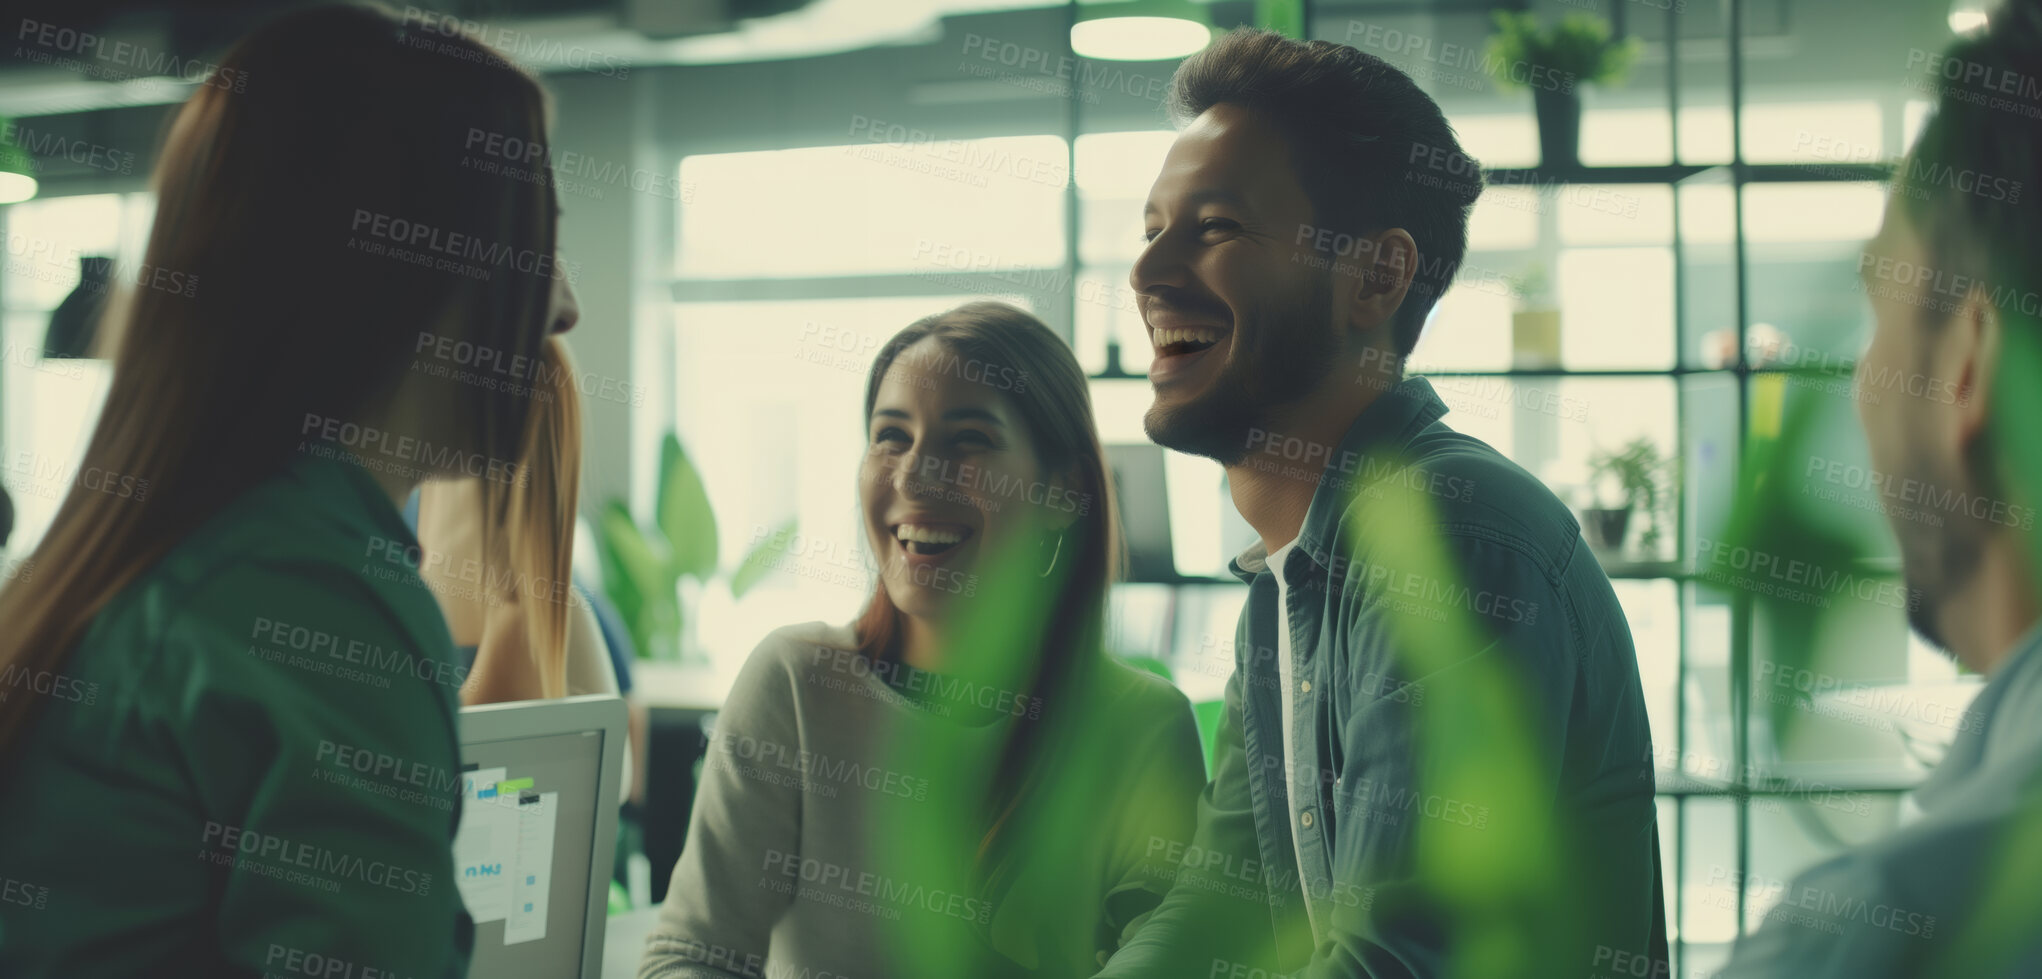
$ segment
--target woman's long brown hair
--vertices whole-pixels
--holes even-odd
[[[323,6],[285,14],[242,39],[222,59],[213,77],[177,112],[152,182],[158,206],[146,249],[146,267],[184,275],[189,291],[139,287],[107,321],[117,347],[110,393],[79,468],[147,480],[146,494],[123,498],[74,483],[32,556],[37,572],[0,592],[0,671],[59,674],[97,613],[120,591],[238,496],[292,464],[310,427],[330,418],[363,425],[380,417],[417,361],[456,366],[434,358],[448,329],[479,348],[536,357],[545,333],[555,239],[555,205],[550,183],[509,180],[472,169],[476,132],[544,144],[546,98],[533,78],[474,40],[411,27],[379,7]],[[450,412],[451,449],[500,461],[515,457],[526,399],[450,381],[434,387],[435,409]],[[449,243],[457,233],[486,251],[466,275],[392,256],[397,245],[425,253],[433,240],[393,241],[398,220]],[[0,765],[10,758],[38,713],[33,699],[0,713]]]
[[[1074,684],[1102,657],[1107,590],[1118,575],[1122,549],[1113,485],[1093,417],[1087,381],[1069,346],[1032,314],[1001,302],[977,301],[919,320],[892,337],[875,356],[865,394],[865,417],[870,418],[883,380],[901,352],[930,337],[960,358],[987,365],[988,377],[1005,369],[1026,380],[1007,396],[1024,420],[1045,472],[1073,473],[1078,484],[1070,489],[1091,504],[1064,533],[1045,593],[1031,598],[1044,606],[1028,612],[1045,620],[1040,650],[1031,650],[1030,689],[1019,691],[1048,706],[1041,717],[1017,724],[994,769],[994,797],[987,800],[988,828],[978,847],[981,868],[997,867],[1004,851],[1003,833],[1040,777],[1040,762],[1049,752],[1062,707],[1076,701]],[[875,662],[896,661],[901,654],[902,618],[881,579],[854,627],[859,652]]]

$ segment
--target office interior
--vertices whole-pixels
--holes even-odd
[[[1870,323],[1857,264],[1879,222],[1889,176],[1931,105],[1910,74],[1979,12],[1965,0],[1311,0],[1176,4],[1207,30],[1280,19],[1310,37],[1353,45],[1405,69],[1436,99],[1489,179],[1471,219],[1469,255],[1409,361],[1451,407],[1447,422],[1487,441],[1546,482],[1579,516],[1629,618],[1652,722],[1669,920],[1679,975],[1718,966],[1806,866],[1892,829],[1980,682],[1919,641],[1877,586],[1898,581],[1897,552],[1877,506],[1849,380]],[[586,417],[576,569],[601,589],[614,513],[653,535],[663,491],[695,479],[703,491],[681,519],[695,540],[714,539],[713,560],[678,580],[672,628],[654,628],[631,664],[633,694],[652,720],[644,788],[618,875],[619,913],[659,900],[681,847],[704,730],[750,649],[774,627],[814,619],[849,621],[871,592],[853,481],[863,439],[858,408],[872,354],[902,325],[977,296],[1020,303],[1066,338],[1084,367],[1119,482],[1132,560],[1111,598],[1110,651],[1167,674],[1197,706],[1215,703],[1233,666],[1235,621],[1246,591],[1225,566],[1254,536],[1231,507],[1218,466],[1152,446],[1141,432],[1149,346],[1127,277],[1141,244],[1141,203],[1173,135],[1161,95],[1181,55],[1076,53],[1072,33],[1097,4],[1003,0],[420,0],[406,15],[461,21],[541,74],[550,93],[562,251],[582,308],[572,344]],[[0,63],[0,103],[11,160],[27,159],[33,195],[0,206],[6,246],[0,286],[0,472],[17,517],[0,562],[30,552],[71,482],[109,379],[108,361],[49,346],[67,301],[92,288],[93,263],[135,266],[153,213],[147,177],[167,119],[195,82],[138,58],[85,59],[26,35]],[[1791,659],[1721,545],[1751,446],[1779,436],[1787,404],[1806,407],[1824,450],[1771,473],[1860,552],[1804,589],[1828,614]],[[1626,78],[1581,88],[1577,163],[1545,159],[1535,93],[1502,85],[1485,54],[1497,10],[1596,17],[1638,46]],[[75,26],[199,62],[276,4],[134,1],[66,7]],[[1627,449],[1664,478],[1649,504],[1610,487]],[[512,169],[518,147],[477,148]]]

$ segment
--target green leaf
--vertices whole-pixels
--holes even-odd
[[[740,598],[769,573],[771,560],[780,550],[774,542],[788,540],[796,529],[798,521],[794,518],[790,518],[780,524],[748,553],[730,580],[729,587],[733,598]]]
[[[1544,68],[1582,84],[1616,85],[1625,78],[1638,53],[1637,38],[1614,39],[1608,22],[1589,14],[1569,14],[1553,26],[1542,30],[1535,14],[1497,10],[1492,15],[1497,31],[1490,39],[1488,49],[1491,62],[1509,65],[1518,63]],[[1493,74],[1495,86],[1506,91],[1524,87],[1524,83],[1508,70]]]
[[[676,648],[680,616],[677,588],[678,577],[671,564],[642,530],[621,501],[612,501],[599,517],[597,540],[605,572],[605,587],[623,615],[643,658],[665,658]]]
[[[663,442],[655,519],[668,544],[671,563],[676,576],[689,576],[705,581],[716,573],[718,563],[719,543],[715,516],[700,476],[675,435],[669,431]]]
[[[623,502],[612,499],[603,509],[595,522],[595,541],[602,570],[604,591],[626,624],[640,657],[649,656],[651,651],[645,617],[645,583],[650,571],[639,567],[653,561],[642,533]]]

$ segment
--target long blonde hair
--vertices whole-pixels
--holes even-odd
[[[518,479],[510,483],[487,481],[483,484],[484,514],[506,511],[504,533],[484,537],[499,542],[491,562],[512,569],[511,586],[523,592],[518,596],[545,698],[566,696],[566,646],[571,603],[580,602],[571,582],[571,562],[577,509],[582,442],[580,402],[572,360],[563,338],[554,335],[544,346],[532,387],[534,404],[528,416],[519,457]]]

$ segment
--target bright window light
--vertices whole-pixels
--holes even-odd
[[[1075,142],[1076,176],[1080,191],[1086,195],[1103,197],[1144,199],[1155,179],[1163,161],[1177,134],[1171,130],[1089,133],[1078,136]]]
[[[1876,234],[1884,209],[1887,190],[1878,183],[1782,184],[1747,185],[1744,212],[1747,241],[1755,243],[1818,242],[1860,242]]]
[[[1470,276],[1473,263],[1494,264],[1485,256],[1472,258],[1464,265],[1461,279],[1442,296],[1429,319],[1411,359],[1410,372],[1422,374],[1434,370],[1501,370],[1510,367],[1513,300],[1506,290],[1497,288],[1498,278],[1489,274]]]
[[[74,477],[103,404],[112,369],[107,361],[82,359],[44,360],[40,356],[51,312],[78,286],[81,256],[110,256],[124,269],[136,268],[154,207],[148,194],[99,194],[35,199],[10,206],[5,215],[11,253],[0,282],[5,312],[0,334],[0,395],[4,395],[4,429],[0,434],[8,476],[6,482],[16,509],[16,525],[8,543],[9,554],[29,552],[46,531]]]
[[[0,204],[10,204],[28,200],[36,195],[39,183],[30,175],[0,171]]]
[[[679,273],[686,278],[777,278],[912,273],[953,275],[974,270],[1049,267],[1063,263],[1063,192],[1069,175],[1066,141],[1053,135],[929,141],[904,128],[893,134],[868,120],[864,128],[879,140],[836,146],[692,156],[682,160],[680,178],[689,200],[680,207]]]
[[[1900,144],[1896,157],[1911,149],[1922,128],[1933,110],[1933,104],[1926,100],[1910,99],[1903,106]]]
[[[1539,163],[1536,123],[1532,115],[1527,113],[1457,115],[1450,120],[1465,151],[1487,168],[1532,167]]]
[[[1884,209],[1885,188],[1877,183],[1772,183],[1746,185],[1744,211],[1746,238],[1749,243],[1832,242],[1859,242],[1875,234]],[[1692,245],[1726,245],[1733,239],[1732,212],[1727,185],[1682,187],[1682,233],[1685,242]]]
[[[1085,134],[1075,140],[1076,177],[1080,193],[1080,260],[1088,264],[1131,264],[1141,251],[1142,206],[1176,134],[1169,130]]]
[[[1957,34],[1966,34],[1986,27],[1989,19],[1986,0],[1954,0],[1947,18],[1950,29]]]
[[[1071,27],[1071,49],[1080,56],[1099,60],[1150,61],[1185,57],[1205,47],[1211,40],[1211,29],[1195,21],[1166,17],[1108,17],[1081,22]]]
[[[1535,247],[1538,240],[1539,217],[1545,207],[1537,189],[1522,186],[1490,185],[1484,189],[1469,217],[1468,248],[1472,251],[1523,249]]]
[[[1672,188],[1665,184],[1603,185],[1573,184],[1554,189],[1549,205],[1557,212],[1560,240],[1565,245],[1667,244],[1673,239]]]
[[[1589,106],[1583,113],[1580,138],[1580,156],[1583,163],[1589,165],[1646,165],[1667,163],[1671,158],[1671,118],[1665,108],[1602,109]]]
[[[1562,316],[1561,334],[1562,362],[1570,369],[1664,368],[1673,366],[1675,354],[1673,335],[1672,252],[1667,247],[1566,249],[1560,252],[1557,280],[1559,306]]]
[[[1874,162],[1888,153],[1883,144],[1881,106],[1876,100],[1863,100],[1751,104],[1744,110],[1742,134],[1745,160],[1755,163],[1837,164]]]
[[[1130,266],[1119,266],[1083,268],[1077,280],[1073,347],[1083,368],[1090,374],[1106,368],[1106,345],[1109,337],[1118,341],[1121,347],[1120,365],[1124,371],[1139,374],[1146,372],[1152,359],[1151,349],[1136,301],[1137,297],[1129,281]]]
[[[1731,157],[1732,131],[1731,114],[1726,106],[1694,106],[1681,108],[1678,122],[1680,139],[1679,156],[1680,162],[1706,164],[1728,162]]]

